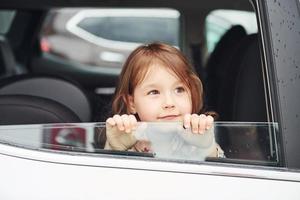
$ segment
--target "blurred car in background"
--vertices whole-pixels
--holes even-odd
[[[179,27],[180,12],[170,9],[59,9],[49,13],[42,31],[41,48],[44,52],[48,52],[75,61],[92,66],[107,67],[115,67],[120,68],[131,51],[141,44],[157,41],[164,42],[174,46],[179,46]]]

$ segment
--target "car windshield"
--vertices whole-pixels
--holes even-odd
[[[205,161],[210,161],[267,165],[278,165],[279,161],[276,138],[278,130],[278,123],[254,123],[224,122],[226,123],[215,122],[214,129],[216,141],[221,147],[226,157],[220,158],[212,158],[203,156],[202,153],[203,146],[201,146],[204,140],[210,140],[209,134],[192,134],[189,129],[184,129],[180,123],[169,123],[165,122],[161,123],[145,123],[143,122],[138,124],[137,130],[133,133],[138,140],[147,140],[151,142],[152,152],[148,153],[143,153],[127,151],[116,151],[103,149],[101,138],[105,133],[105,123],[81,123],[28,125],[0,126],[0,143],[26,148],[58,152],[78,153],[95,154],[99,155],[104,154],[132,156],[137,156],[150,157],[154,159],[173,161],[190,161],[194,162]]]

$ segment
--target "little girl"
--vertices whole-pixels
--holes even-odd
[[[107,141],[106,139],[105,149],[122,150],[131,150],[141,152],[146,152],[151,151],[151,144],[147,141],[138,141],[131,132],[136,129],[137,121],[151,122],[170,121],[178,121],[182,122],[185,128],[190,128],[193,134],[204,134],[205,131],[212,128],[214,119],[209,113],[201,113],[203,106],[203,90],[201,81],[193,71],[191,66],[184,55],[177,48],[161,43],[151,43],[151,44],[140,46],[131,53],[125,63],[121,73],[118,86],[116,90],[112,105],[112,111],[114,115],[106,120],[106,125],[107,129],[106,133]],[[215,147],[210,153],[210,156],[218,157],[223,153],[218,145],[214,143]]]

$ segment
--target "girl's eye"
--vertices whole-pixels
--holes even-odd
[[[147,95],[155,95],[159,94],[159,91],[157,90],[152,90],[148,92]]]
[[[181,93],[185,92],[185,88],[183,87],[178,87],[175,89],[175,93]]]

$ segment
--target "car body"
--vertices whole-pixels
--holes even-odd
[[[25,125],[5,123],[5,117],[1,119],[0,134],[0,177],[0,199],[18,199],[22,198],[35,199],[93,199],[97,198],[114,199],[195,199],[203,198],[221,199],[258,199],[262,198],[283,199],[300,199],[300,152],[299,137],[300,125],[299,121],[300,109],[298,102],[300,91],[299,62],[300,40],[299,1],[281,0],[242,1],[204,1],[200,3],[192,0],[184,1],[102,1],[95,2],[87,1],[31,1],[26,5],[15,0],[0,2],[1,10],[15,10],[15,20],[1,30],[1,61],[6,68],[1,70],[2,80],[8,76],[31,75],[57,75],[72,79],[92,95],[94,116],[86,122],[66,122],[62,124],[29,124]],[[242,90],[233,98],[234,114],[232,118],[225,118],[227,111],[215,106],[222,120],[215,123],[216,139],[224,150],[226,158],[199,160],[185,158],[157,157],[153,155],[130,152],[118,152],[103,150],[97,142],[98,130],[103,130],[106,126],[98,121],[105,121],[104,108],[110,101],[120,69],[112,67],[96,68],[72,61],[43,52],[40,47],[41,40],[42,21],[46,20],[47,10],[58,8],[73,7],[126,8],[169,8],[177,10],[181,13],[180,40],[179,47],[192,61],[200,77],[205,69],[206,47],[203,43],[205,39],[204,26],[205,17],[213,9],[226,8],[255,11],[257,19],[258,33],[250,38],[259,49],[254,48],[244,49],[244,43],[233,50],[233,44],[238,36],[234,36],[222,53],[234,52],[233,57],[227,55],[218,72],[222,72],[228,60],[242,58],[241,62],[232,62],[237,65],[248,66],[250,71],[239,71],[235,91]],[[226,87],[221,87],[228,95],[221,95],[216,99],[228,107],[230,101],[221,101],[223,97],[230,97]],[[11,48],[15,64],[11,65],[8,46]],[[207,70],[202,79],[209,82],[211,77]],[[10,116],[21,116],[21,112],[12,112]],[[231,83],[231,76],[220,84]],[[259,76],[251,70],[258,66]],[[262,157],[256,153],[261,151],[267,153]],[[241,54],[243,49],[251,54]],[[255,117],[262,112],[263,118]],[[14,66],[13,70],[9,70],[7,66]],[[0,98],[3,93],[0,86]],[[218,56],[217,61],[224,59]]]

